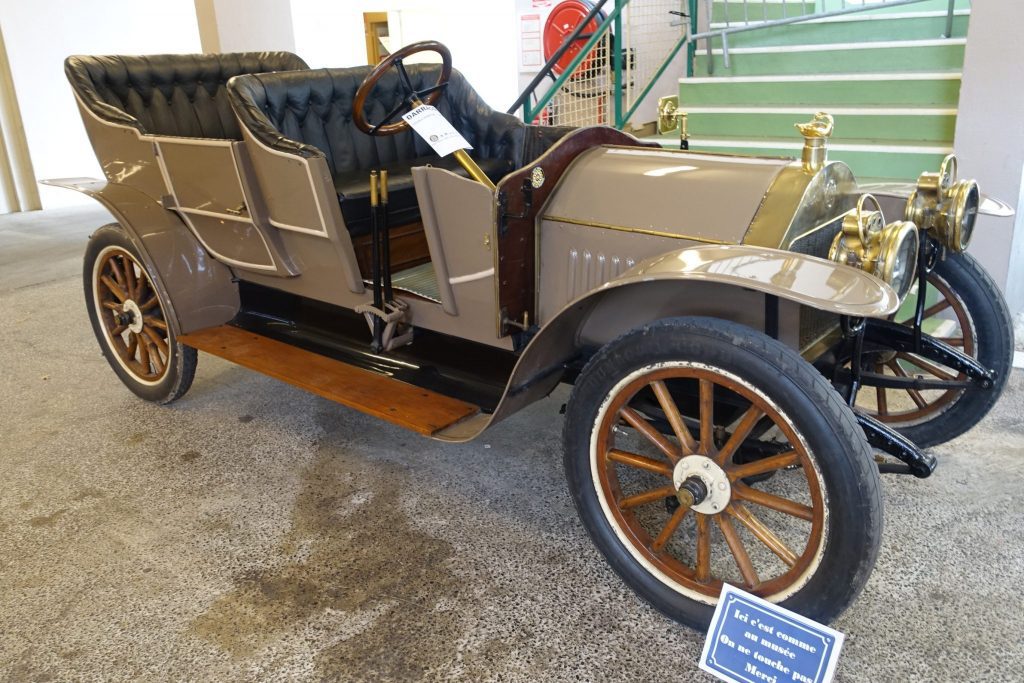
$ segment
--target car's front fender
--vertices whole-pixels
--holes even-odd
[[[603,291],[641,282],[660,280],[712,282],[752,289],[826,311],[857,317],[883,317],[895,312],[900,304],[896,291],[881,279],[857,269],[813,256],[771,248],[742,245],[709,245],[681,249],[644,260],[598,290]]]
[[[899,309],[898,294],[885,282],[860,270],[815,257],[777,249],[740,245],[713,245],[680,249],[645,260],[603,286],[584,295],[578,302],[593,301],[588,311],[579,321],[577,345],[600,346],[629,329],[654,319],[672,316],[694,315],[724,318],[775,334],[783,341],[798,349],[799,308],[807,307],[830,313],[855,317],[885,317]],[[779,316],[773,321],[766,306],[774,307],[777,299]],[[573,309],[571,303],[559,316]]]
[[[799,349],[800,308],[804,307],[852,317],[885,317],[898,310],[899,302],[896,292],[882,280],[851,267],[807,255],[768,248],[737,245],[684,248],[645,260],[620,276],[567,304],[532,337],[515,367],[502,400],[493,415],[468,420],[438,434],[436,438],[455,441],[469,440],[486,428],[550,393],[563,378],[568,364],[631,329],[662,318],[693,315],[719,317],[744,324],[754,329],[777,334],[781,341]]]

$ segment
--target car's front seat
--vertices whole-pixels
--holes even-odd
[[[442,159],[410,129],[389,137],[369,136],[353,124],[352,107],[357,89],[373,67],[361,67],[239,76],[229,82],[229,97],[240,120],[259,141],[270,148],[292,154],[324,156],[330,170],[347,228],[353,238],[370,232],[369,170],[383,168],[389,171],[389,204],[392,227],[416,220],[419,210],[412,181],[411,168],[430,164],[466,175],[451,155]],[[492,110],[455,69],[436,106],[473,147],[469,154],[494,181],[522,165],[528,126],[515,117]],[[375,124],[402,102],[404,95],[395,72],[384,75],[368,98],[365,109],[366,119]],[[438,65],[407,65],[407,69],[416,89],[432,86],[438,78]]]

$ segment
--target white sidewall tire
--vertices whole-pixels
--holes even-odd
[[[819,546],[807,572],[769,598],[810,618],[827,622],[839,615],[859,595],[875,563],[880,546],[883,510],[880,479],[871,451],[852,411],[826,379],[795,352],[781,343],[743,325],[715,318],[668,318],[631,330],[598,351],[579,375],[568,405],[563,434],[565,465],[570,491],[584,526],[611,567],[641,597],[674,620],[698,629],[707,628],[717,600],[684,588],[645,563],[611,520],[609,505],[597,484],[594,458],[595,428],[608,406],[608,398],[624,380],[658,364],[691,364],[730,374],[778,409],[806,448],[821,489],[826,521]]]

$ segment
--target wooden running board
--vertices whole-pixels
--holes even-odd
[[[480,411],[477,406],[318,354],[229,325],[224,325],[179,336],[179,342],[301,388],[320,396],[419,433],[429,436]]]

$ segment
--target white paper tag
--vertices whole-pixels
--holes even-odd
[[[444,157],[459,149],[472,149],[472,147],[464,138],[443,116],[437,109],[429,105],[421,105],[401,117],[414,129],[413,130],[430,145],[439,156]]]

